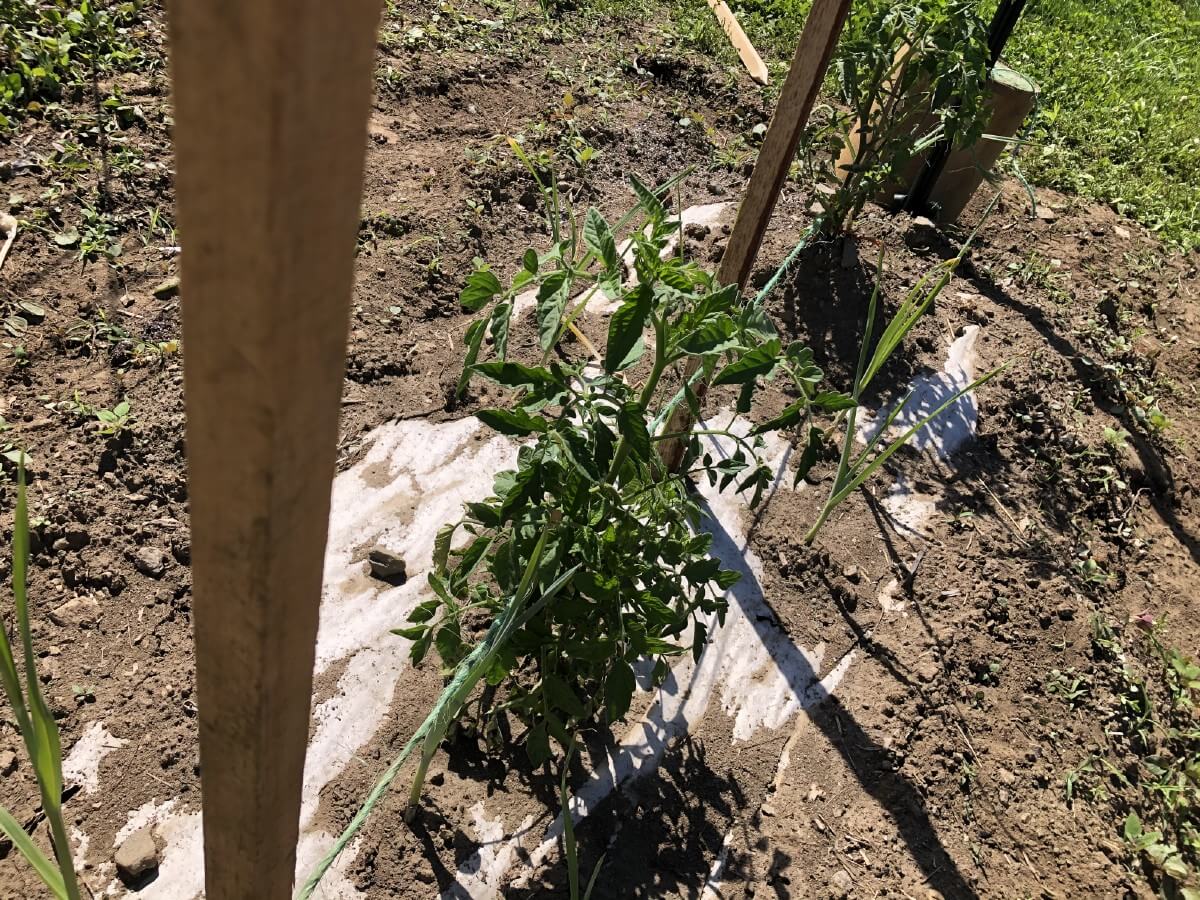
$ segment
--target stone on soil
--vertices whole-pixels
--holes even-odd
[[[369,552],[368,559],[371,575],[376,578],[387,581],[406,578],[406,564],[403,559],[383,546],[376,546]]]
[[[49,617],[54,624],[61,626],[67,626],[90,627],[98,621],[101,611],[100,602],[94,597],[89,595],[75,597],[60,605],[50,612]]]
[[[135,832],[125,839],[115,853],[114,859],[119,877],[128,886],[138,884],[144,880],[146,876],[158,868],[158,852],[149,825]]]
[[[143,574],[153,578],[159,578],[164,574],[168,565],[166,554],[160,549],[153,547],[144,547],[132,554],[132,561],[135,568]]]

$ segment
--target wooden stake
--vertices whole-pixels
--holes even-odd
[[[203,796],[207,900],[288,900],[293,882],[303,766],[308,735],[312,673],[367,134],[379,0],[186,0],[168,5],[173,73],[179,222],[183,241],[182,282],[194,616]]]
[[[815,0],[805,24],[789,73],[782,88],[777,107],[766,134],[719,269],[718,278],[724,284],[736,283],[744,287],[756,259],[761,242],[786,179],[803,130],[807,122],[851,4],[851,0]]]
[[[743,199],[718,271],[718,280],[723,284],[736,284],[744,288],[757,257],[763,237],[784,184],[802,132],[807,122],[851,5],[851,0],[815,0],[806,21],[796,52]],[[675,439],[661,442],[661,456],[670,471],[678,471],[686,447],[683,441]],[[675,410],[666,428],[667,433],[690,431],[693,421],[689,408],[682,404]],[[685,371],[685,379],[690,379],[699,368],[699,361],[693,357]]]
[[[708,4],[713,11],[752,79],[760,84],[765,85],[769,83],[769,74],[765,64],[745,33],[733,12],[723,0],[708,0]]]

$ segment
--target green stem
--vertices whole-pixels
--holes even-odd
[[[862,391],[866,381],[864,375],[873,331],[885,255],[881,249],[877,270],[877,279],[869,304],[868,313],[858,360],[852,394],[854,405],[846,413],[846,429],[838,469],[828,498],[816,520],[805,536],[804,541],[806,545],[811,545],[830,514],[840,501],[836,499],[844,486],[850,470],[850,460],[855,432],[856,415]]]
[[[572,736],[562,765],[560,777],[560,804],[563,821],[563,832],[564,854],[566,859],[569,885],[569,895],[572,900],[579,900],[579,876],[578,849],[574,831],[574,823],[570,808],[570,795],[568,783],[569,768],[575,749],[575,742]]]
[[[655,318],[653,322],[655,334],[655,364],[639,397],[639,406],[645,411],[667,366],[665,325],[664,320]],[[615,480],[626,460],[630,449],[628,439],[623,435],[619,441],[606,480],[610,483]]]

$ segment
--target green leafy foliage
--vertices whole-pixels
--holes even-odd
[[[129,32],[142,5],[139,0],[99,8],[93,0],[38,2],[34,0],[0,0],[0,130],[9,128],[18,115],[40,112],[47,103],[57,101],[66,88],[86,84],[97,72],[131,64],[139,58],[140,52],[129,43]]]
[[[664,373],[698,356],[713,383],[755,385],[784,359],[779,341],[747,312],[736,290],[723,288],[694,263],[662,255],[676,229],[657,193],[635,180],[632,185],[638,206],[619,225],[630,229],[637,282],[624,287],[615,230],[595,208],[588,211],[581,227],[559,228],[561,238],[548,254],[525,253],[520,270],[506,290],[484,278],[482,264],[467,279],[464,306],[486,291],[481,320],[507,331],[516,292],[536,290],[542,365],[508,361],[505,346],[494,347],[498,358],[481,363],[469,353],[464,389],[478,376],[514,390],[511,408],[482,410],[479,418],[501,433],[528,439],[519,451],[517,469],[497,474],[491,497],[468,505],[465,518],[441,532],[428,601],[415,610],[402,634],[411,640],[414,661],[436,648],[445,671],[453,671],[512,602],[539,546],[542,560],[531,597],[566,570],[575,572],[555,598],[514,632],[483,676],[489,686],[473,711],[492,740],[506,744],[511,721],[523,727],[517,739],[538,766],[568,746],[579,728],[624,718],[634,697],[635,666],[648,666],[653,684],[666,677],[672,657],[702,649],[710,620],[724,615],[723,593],[736,577],[708,555],[711,537],[697,532],[701,511],[687,486],[688,477],[705,472],[740,490],[760,492],[770,475],[745,439],[731,459],[715,461],[693,444],[686,474],[670,477],[657,457],[655,423],[665,417],[658,388]],[[569,325],[600,290],[620,302],[611,319],[603,360],[550,358]],[[633,379],[622,374],[639,364],[650,372]],[[467,539],[452,547],[451,534]]]
[[[917,156],[943,138],[960,145],[972,143],[983,133],[987,65],[986,26],[975,3],[968,0],[907,0],[897,3],[877,1],[854,5],[832,67],[849,114],[833,118],[833,127],[840,132],[839,145],[853,151],[851,163],[835,175],[841,181],[834,195],[824,199],[825,212],[823,227],[829,234],[848,228],[868,200],[906,173]]]

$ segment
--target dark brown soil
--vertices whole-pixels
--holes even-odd
[[[909,451],[838,510],[812,551],[801,544],[825,488],[775,495],[752,533],[776,627],[806,647],[825,641],[827,666],[852,649],[860,656],[834,697],[784,730],[740,747],[711,715],[703,732],[670,748],[659,770],[599,810],[580,831],[585,873],[606,852],[595,897],[697,897],[729,834],[722,896],[836,897],[1150,897],[1132,863],[1110,804],[1067,801],[1063,778],[1106,742],[1102,724],[1114,703],[1110,667],[1096,657],[1095,620],[1135,641],[1129,618],[1149,611],[1185,651],[1199,647],[1200,511],[1197,498],[1198,256],[1180,256],[1110,210],[1039,190],[1036,217],[1023,190],[1009,184],[970,257],[880,380],[880,398],[895,396],[915,373],[940,369],[948,343],[967,325],[978,324],[981,366],[1010,365],[979,392],[979,439],[949,464]],[[161,69],[118,78],[145,118],[83,149],[92,166],[80,176],[61,168],[62,123],[28,121],[0,152],[5,190],[26,199],[16,213],[46,226],[22,228],[0,276],[0,300],[40,303],[47,315],[21,339],[29,360],[3,357],[5,440],[28,448],[34,460],[30,503],[36,526],[31,583],[41,678],[69,749],[92,721],[129,743],[104,758],[99,794],[70,796],[67,814],[92,840],[84,867],[100,865],[129,813],[153,799],[199,808],[181,354],[153,346],[180,338],[179,295],[154,290],[178,268],[148,227],[148,209],[171,217],[168,81]],[[629,201],[625,172],[656,182],[696,165],[677,199],[681,206],[739,198],[747,171],[719,167],[713,156],[766,118],[768,105],[743,76],[677,49],[659,27],[612,26],[577,16],[547,39],[536,16],[523,14],[499,43],[466,10],[447,17],[442,42],[380,45],[381,78],[372,121],[340,444],[342,465],[356,457],[364,432],[396,416],[458,417],[487,397],[449,404],[468,322],[456,298],[473,256],[511,273],[525,247],[548,242],[532,182],[498,135],[522,133],[529,148],[552,149],[573,130],[602,153],[585,169],[564,173],[573,203],[619,214]],[[461,737],[411,829],[400,818],[403,794],[390,794],[365,832],[355,876],[368,897],[435,897],[477,846],[464,812],[485,795],[505,814],[536,813],[539,833],[557,809],[553,786],[514,759],[490,759]],[[841,242],[811,247],[768,301],[786,335],[810,342],[833,383],[849,382],[880,245],[888,250],[881,295],[890,307],[962,238],[871,209],[858,226],[859,260],[845,264]],[[343,826],[383,766],[423,716],[438,679],[430,666],[401,685],[394,714],[357,763],[321,797],[328,826]],[[123,252],[116,262],[81,262],[49,236],[98,203],[118,222]],[[898,531],[878,502],[896,474],[941,491],[923,543]],[[764,244],[754,282],[761,285],[809,224],[810,188],[789,183]],[[31,770],[11,724],[0,722],[0,749],[18,750],[20,767],[0,780],[0,801],[45,842]],[[10,851],[0,865],[0,898],[39,896],[25,863]],[[130,401],[132,426],[106,437],[74,398],[99,409]],[[1171,425],[1156,435],[1137,422],[1128,398],[1153,393]],[[562,868],[552,865],[512,896],[564,896]],[[1052,670],[1082,674],[1090,691],[1071,703],[1046,687]],[[117,171],[102,164],[123,141],[142,153],[140,168]],[[99,602],[82,623],[50,613],[76,596]],[[904,610],[885,616],[876,589],[897,576]],[[703,259],[720,258],[721,229],[692,244]],[[392,30],[401,35],[428,12],[407,3]],[[10,470],[0,489],[7,510],[15,498]],[[91,98],[81,98],[72,115],[86,119]],[[1105,441],[1105,428],[1129,433],[1122,442]],[[785,742],[792,762],[776,777]],[[162,41],[152,15],[148,47]]]

